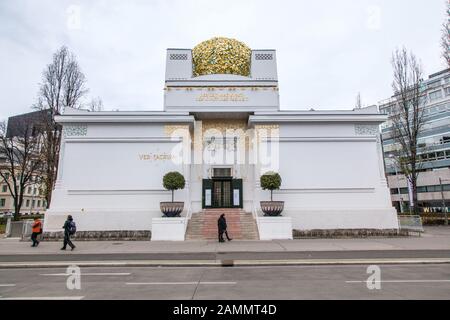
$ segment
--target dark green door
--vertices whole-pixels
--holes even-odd
[[[202,207],[205,208],[242,208],[243,203],[242,198],[242,179],[203,179],[202,202]]]

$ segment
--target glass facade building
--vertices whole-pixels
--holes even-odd
[[[425,119],[425,124],[419,136],[419,159],[417,164],[419,169],[418,184],[418,206],[422,212],[438,212],[449,211],[450,203],[450,68],[431,75],[423,83],[423,93],[421,106]],[[401,147],[394,141],[393,130],[393,123],[391,118],[381,126],[381,131],[387,178],[393,203],[399,212],[404,212],[408,210],[409,200],[408,184],[407,180],[394,160],[396,151]],[[396,104],[395,96],[379,103],[380,112],[391,115],[395,112]]]

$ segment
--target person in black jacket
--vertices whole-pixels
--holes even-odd
[[[70,215],[68,215],[68,217],[64,224],[64,226],[62,227],[64,230],[64,237],[63,248],[62,246],[61,250],[66,250],[66,246],[69,245],[71,248],[71,250],[74,250],[76,246],[72,243],[70,239],[71,233],[71,227],[73,220],[72,216]]]
[[[218,220],[218,234],[219,242],[225,242],[225,239],[224,241],[223,237],[224,232],[226,236],[228,241],[229,241],[233,240],[229,237],[227,230],[227,225],[225,217],[225,214],[221,214],[221,215]]]

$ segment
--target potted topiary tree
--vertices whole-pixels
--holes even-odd
[[[183,189],[185,186],[185,179],[183,175],[179,172],[173,171],[168,173],[164,175],[163,180],[163,184],[164,188],[172,192],[172,202],[160,202],[160,207],[161,211],[165,216],[170,217],[175,217],[180,216],[180,214],[183,210],[184,206],[184,202],[174,202],[174,190]]]
[[[262,211],[264,212],[266,216],[279,216],[284,208],[284,201],[273,201],[273,190],[276,190],[280,188],[282,180],[280,175],[278,173],[271,171],[264,173],[260,178],[260,183],[263,190],[271,190],[271,201],[261,201],[260,203]]]

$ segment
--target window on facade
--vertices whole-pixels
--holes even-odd
[[[450,94],[450,87],[449,87],[445,88],[446,97],[447,96],[449,96]]]
[[[432,82],[428,83],[427,87],[430,89],[433,88],[439,87],[440,85],[440,79],[436,80]]]
[[[7,185],[3,185],[2,188],[2,192],[7,192],[7,188],[8,190]]]
[[[398,194],[398,189],[396,188],[392,188],[391,190],[390,188],[390,193],[393,195]]]
[[[0,207],[5,207],[6,201],[6,199],[2,198],[0,200]]]
[[[41,202],[39,199],[37,202],[37,207],[40,207],[41,206]]]
[[[442,91],[440,90],[436,90],[438,91],[431,92],[429,93],[429,97],[430,101],[432,101],[442,98]]]
[[[445,155],[443,151],[438,152],[436,153],[438,161],[439,160],[441,160],[445,158]]]
[[[28,188],[27,191],[28,189],[27,193],[30,194],[31,194],[32,190],[31,186],[30,188],[29,186]]]
[[[5,180],[9,180],[9,173],[5,173],[4,176],[5,176]]]
[[[28,200],[30,199],[26,200],[26,207],[29,207],[30,205],[30,200]]]
[[[32,206],[34,209],[35,205],[35,200],[32,200]]]
[[[425,186],[419,186],[421,187],[417,187],[417,192],[427,192],[427,187]]]
[[[213,177],[232,177],[231,168],[213,168]]]

